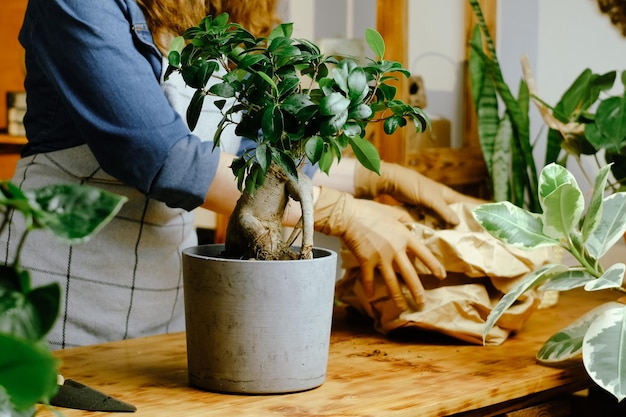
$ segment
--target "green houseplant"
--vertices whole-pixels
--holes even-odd
[[[379,172],[380,159],[376,148],[364,138],[366,124],[375,121],[384,122],[385,132],[391,133],[411,120],[419,131],[424,130],[429,122],[423,111],[395,99],[396,88],[386,83],[397,74],[408,76],[409,72],[398,63],[383,59],[385,47],[382,37],[372,29],[366,31],[366,40],[378,58],[361,65],[353,60],[322,55],[318,46],[306,40],[292,38],[292,24],[281,24],[266,38],[257,38],[238,25],[228,21],[228,13],[214,17],[209,16],[174,40],[170,49],[168,74],[178,70],[188,85],[196,90],[187,112],[187,120],[191,129],[195,128],[204,98],[208,95],[222,97],[216,103],[224,115],[214,136],[214,145],[219,147],[222,128],[229,124],[237,124],[236,134],[254,140],[256,147],[234,161],[232,168],[242,194],[229,223],[226,240],[226,255],[232,257],[267,259],[280,259],[291,256],[282,238],[282,217],[288,195],[301,203],[302,208],[303,241],[299,257],[308,258],[312,247],[313,217],[311,186],[298,169],[307,160],[327,173],[335,159],[340,159],[344,150],[350,146],[359,162],[372,171]],[[220,67],[226,72],[217,83],[207,89],[207,84]],[[235,114],[241,114],[241,121],[233,120]]]
[[[599,260],[626,232],[626,192],[615,192],[605,197],[605,190],[611,167],[607,165],[601,168],[594,182],[594,190],[586,210],[584,197],[573,175],[565,168],[557,164],[548,164],[542,171],[539,179],[538,196],[543,212],[539,214],[520,208],[508,202],[500,202],[481,205],[474,209],[474,216],[484,229],[495,237],[508,244],[527,249],[549,246],[560,246],[572,254],[579,265],[548,264],[527,275],[516,288],[502,298],[487,319],[485,333],[494,325],[502,314],[524,292],[539,287],[545,290],[565,291],[582,287],[587,291],[611,290],[622,296],[626,289],[623,282],[626,265],[618,262],[604,270]],[[537,353],[538,362],[553,365],[582,358],[585,368],[592,379],[601,387],[621,401],[626,395],[626,369],[623,361],[626,336],[626,305],[618,302],[611,302],[596,308],[550,338]]]
[[[35,288],[31,286],[29,271],[20,265],[20,254],[23,248],[20,243],[14,258],[9,263],[0,265],[0,360],[0,415],[32,415],[35,402],[48,403],[57,390],[58,361],[53,357],[44,338],[57,319],[61,292],[58,283],[53,283]],[[2,181],[0,185],[0,233],[8,227],[11,217],[18,213],[24,217],[27,225],[26,232],[19,238],[22,243],[33,230],[46,230],[69,244],[76,244],[86,240],[104,226],[119,210],[126,199],[92,187],[73,185],[56,185],[25,192],[10,182]]]
[[[580,161],[583,155],[593,156],[598,168],[606,163],[610,163],[614,181],[608,184],[612,192],[621,189],[626,182],[626,110],[626,99],[623,93],[626,86],[626,73],[622,72],[620,79],[622,86],[621,92],[616,94],[610,92],[616,85],[617,71],[612,71],[602,74],[594,73],[590,68],[584,69],[564,93],[555,106],[550,106],[540,97],[534,84],[528,64],[523,65],[524,75],[530,88],[531,96],[538,108],[544,121],[549,128],[547,139],[546,158],[564,165],[570,156],[576,160],[583,174],[591,184],[591,176]]]
[[[189,378],[192,384],[204,389],[244,393],[292,392],[319,386],[325,379],[336,269],[336,253],[313,247],[313,190],[310,180],[300,171],[304,163],[316,164],[325,173],[348,147],[363,166],[375,172],[380,171],[380,157],[375,147],[365,139],[365,128],[371,122],[382,122],[386,133],[391,133],[411,121],[420,132],[428,126],[429,120],[421,110],[395,99],[396,89],[387,83],[397,75],[409,76],[409,72],[398,63],[383,59],[385,47],[382,37],[374,30],[367,30],[366,38],[377,59],[361,64],[353,60],[323,55],[318,46],[307,40],[292,38],[292,24],[279,24],[267,38],[254,36],[236,23],[231,23],[227,14],[207,17],[171,43],[167,76],[177,71],[195,92],[186,113],[188,125],[194,130],[206,95],[218,96],[216,105],[223,116],[214,135],[214,146],[219,146],[223,128],[230,124],[236,124],[235,134],[251,139],[256,145],[234,161],[231,167],[242,194],[229,220],[224,247],[205,245],[183,251]],[[302,245],[294,251],[292,238],[284,239],[282,220],[289,198],[298,201],[302,210],[301,222]]]
[[[479,141],[489,175],[492,196],[495,201],[509,201],[518,206],[538,212],[541,208],[537,198],[538,173],[533,154],[533,146],[530,139],[530,124],[528,114],[530,99],[528,87],[525,81],[521,80],[516,98],[503,78],[494,43],[490,34],[481,9],[478,0],[468,0],[477,19],[470,42],[469,65],[472,98],[477,116]],[[546,158],[546,164],[555,161]]]

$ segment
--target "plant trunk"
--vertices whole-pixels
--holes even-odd
[[[272,163],[266,175],[265,182],[251,195],[244,191],[237,204],[230,218],[226,233],[225,256],[232,258],[265,260],[308,259],[312,258],[313,238],[313,209],[312,184],[307,176],[298,171],[298,181],[293,181],[277,166]],[[290,242],[286,242],[283,236],[283,229],[282,222],[289,197],[299,202],[303,213],[301,224],[302,230],[302,245],[299,253],[293,252],[290,248]]]

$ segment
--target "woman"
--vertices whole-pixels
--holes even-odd
[[[234,156],[216,149],[191,132],[170,101],[162,84],[163,58],[171,38],[196,23],[205,15],[228,11],[233,19],[257,33],[265,33],[276,21],[274,1],[257,1],[109,0],[93,2],[78,0],[30,0],[19,39],[26,52],[27,75],[25,82],[28,112],[24,119],[28,140],[12,180],[24,190],[57,183],[90,184],[129,198],[117,217],[86,244],[68,247],[45,234],[31,233],[22,257],[22,265],[32,271],[33,285],[60,281],[63,292],[60,318],[48,338],[54,349],[173,331],[184,329],[180,251],[195,244],[192,209],[201,206],[220,213],[231,213],[239,194],[229,166]],[[456,221],[446,204],[465,198],[449,189],[392,164],[384,165],[382,177],[372,176],[347,161],[316,189],[316,229],[340,237],[362,263],[365,288],[373,288],[373,269],[380,269],[392,296],[401,306],[404,302],[395,270],[399,271],[417,302],[421,301],[421,284],[409,257],[419,257],[438,277],[446,274],[437,259],[401,224],[411,218],[395,209],[348,195],[369,198],[385,192],[404,202],[432,207],[451,223]],[[17,218],[0,240],[4,263],[13,258],[16,242],[10,238],[25,225]],[[284,223],[294,225],[300,215],[295,205]]]

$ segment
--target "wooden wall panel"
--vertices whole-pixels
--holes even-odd
[[[408,66],[408,50],[407,46],[408,38],[408,6],[409,0],[377,0],[376,27],[385,40],[386,48],[384,59],[400,62],[406,69]],[[373,133],[372,141],[378,149],[382,159],[389,162],[403,163],[405,158],[405,141],[406,129],[400,129],[392,135],[386,135],[383,130],[383,126],[380,122],[372,129]],[[408,79],[400,75],[398,81],[394,83],[398,92],[396,97],[404,101],[408,101]]]
[[[1,5],[0,22],[0,43],[2,46],[2,59],[0,59],[0,130],[5,130],[7,126],[6,109],[6,91],[24,91],[23,83],[25,72],[23,61],[23,49],[17,39],[28,0],[3,0]]]

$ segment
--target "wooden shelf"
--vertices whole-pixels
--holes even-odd
[[[26,144],[27,140],[25,137],[19,136],[15,136],[9,135],[5,133],[0,133],[0,145],[22,145]]]

